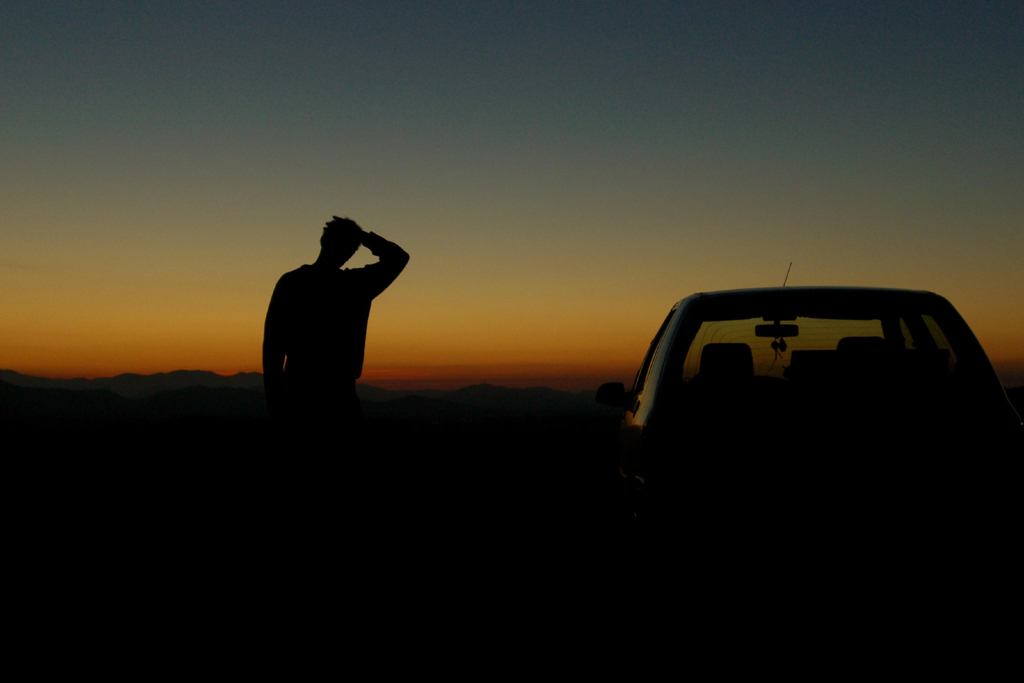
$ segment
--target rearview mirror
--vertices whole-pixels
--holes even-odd
[[[600,404],[620,408],[626,408],[627,396],[625,389],[624,384],[620,382],[614,382],[601,385],[596,394],[596,402]]]
[[[799,330],[798,325],[771,324],[766,325],[759,325],[755,326],[755,335],[758,337],[776,338],[783,337],[797,337]]]

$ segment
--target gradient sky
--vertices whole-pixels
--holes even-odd
[[[319,231],[332,214],[345,215],[401,245],[413,256],[405,274],[373,305],[363,380],[387,386],[456,386],[476,381],[581,388],[630,377],[671,304],[694,291],[780,285],[791,260],[790,285],[867,285],[926,289],[945,295],[967,319],[1008,385],[1024,384],[1024,2],[732,2],[117,3],[0,3],[0,367],[46,376],[94,376],[188,368],[230,372],[259,370],[263,318],[279,275],[317,257]]]

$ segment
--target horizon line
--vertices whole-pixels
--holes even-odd
[[[544,388],[571,393],[583,391],[594,391],[604,382],[594,383],[594,377],[580,376],[572,377],[560,376],[547,378],[533,377],[517,377],[513,375],[500,379],[485,377],[437,377],[431,378],[417,377],[359,377],[355,383],[387,391],[455,391],[466,388],[485,385],[502,388],[517,389]],[[9,368],[0,368],[0,373],[12,373],[23,377],[55,382],[92,381],[110,380],[128,376],[144,378],[181,373],[202,373],[228,379],[242,375],[264,375],[261,371],[240,371],[229,374],[210,370],[194,369],[181,369],[148,373],[124,372],[111,375],[81,376],[53,376],[27,373]],[[622,378],[610,373],[605,381],[617,381]]]
[[[370,379],[362,377],[355,379],[355,383],[389,391],[454,391],[470,387],[486,385],[503,388],[518,389],[543,388],[569,392],[590,391],[597,390],[596,386],[578,386],[574,389],[559,388],[545,384],[534,384],[518,382],[513,386],[485,378],[431,378],[426,382],[435,386],[385,386],[413,383],[418,379],[422,382],[425,378],[401,378],[397,377]],[[73,381],[77,380],[92,381],[115,378],[125,376],[149,377],[179,373],[206,373],[225,378],[235,377],[239,375],[263,375],[262,371],[239,371],[228,374],[211,370],[193,369],[180,369],[150,373],[124,372],[113,375],[62,377],[29,374],[9,368],[0,368],[0,373],[9,372],[26,377],[55,381]],[[556,383],[572,383],[580,385],[587,380],[586,376],[567,377],[563,376],[556,378]],[[1009,384],[1000,381],[1005,389],[1024,388],[1024,384]],[[608,382],[616,381],[610,372]],[[459,380],[468,383],[458,385]]]

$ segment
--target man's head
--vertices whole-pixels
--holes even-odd
[[[321,245],[321,252],[318,260],[332,267],[339,267],[351,258],[360,245],[364,233],[360,227],[351,219],[334,216],[332,221],[328,222],[324,228],[320,241]]]

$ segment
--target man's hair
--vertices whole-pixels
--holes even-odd
[[[330,244],[340,245],[353,242],[358,245],[361,228],[351,219],[334,216],[334,219],[325,225],[320,241],[322,247]]]

